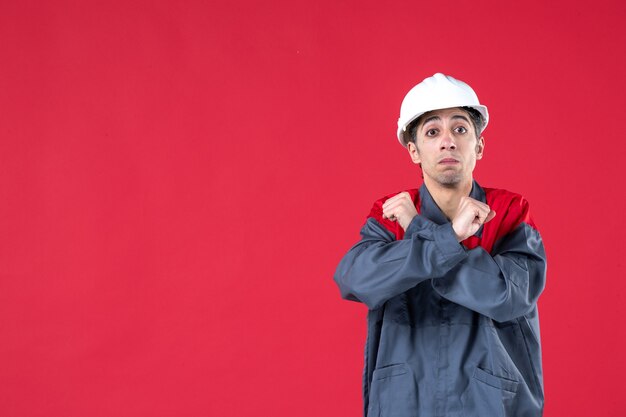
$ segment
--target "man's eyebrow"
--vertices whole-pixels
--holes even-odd
[[[464,120],[469,123],[470,123],[469,119],[466,117],[462,115],[455,115],[450,118],[452,119],[460,119]]]
[[[438,116],[434,115],[427,118],[423,121],[422,126],[423,126],[432,121],[441,121],[441,118]]]
[[[422,126],[424,126],[428,123],[432,121],[441,121],[440,117],[436,115],[434,115],[427,118],[423,121]],[[468,123],[470,123],[469,119],[463,115],[455,115],[451,117],[452,120],[457,119],[461,119],[467,122]]]

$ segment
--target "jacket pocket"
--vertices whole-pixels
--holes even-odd
[[[408,365],[404,364],[395,364],[374,370],[372,381],[367,417],[411,417],[417,414],[417,389],[412,371]]]
[[[464,417],[484,416],[497,417],[505,417],[514,416],[514,401],[517,390],[518,383],[519,382],[494,375],[483,369],[476,367],[467,388],[461,397]]]

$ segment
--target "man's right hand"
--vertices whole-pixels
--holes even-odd
[[[486,204],[484,203],[469,197],[463,197],[460,202],[459,207],[455,216],[452,220],[452,226],[459,242],[464,240],[476,233],[481,226],[495,217],[496,213]]]

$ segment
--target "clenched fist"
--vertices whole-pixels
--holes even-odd
[[[496,214],[488,205],[484,203],[469,197],[462,197],[456,214],[452,221],[452,226],[459,242],[460,242],[471,236],[477,232],[481,225],[489,221],[494,218]]]
[[[383,209],[383,218],[389,219],[393,221],[397,221],[405,231],[411,222],[413,218],[417,215],[417,211],[413,202],[408,192],[402,192],[386,200],[382,207]]]

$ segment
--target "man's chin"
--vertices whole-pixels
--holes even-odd
[[[462,177],[458,175],[441,175],[436,178],[436,180],[441,186],[449,188],[453,188],[459,185],[462,181]]]

